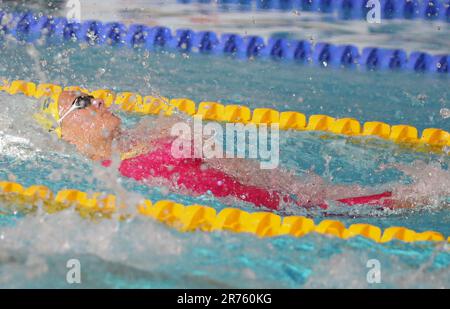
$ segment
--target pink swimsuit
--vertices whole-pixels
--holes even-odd
[[[175,184],[183,187],[199,194],[205,194],[209,192],[217,197],[233,197],[243,201],[252,203],[256,206],[263,206],[272,209],[278,209],[280,205],[281,199],[285,202],[297,202],[289,196],[276,191],[269,190],[255,186],[242,184],[231,176],[217,169],[204,166],[202,159],[196,158],[174,158],[171,154],[171,140],[162,140],[154,150],[146,154],[123,160],[119,168],[122,175],[140,181],[154,177],[158,177],[170,180]],[[365,204],[389,207],[389,200],[382,200],[391,196],[391,192],[385,192],[381,194],[369,196],[349,198],[337,200],[346,205]],[[327,208],[327,204],[317,205],[323,208]],[[299,206],[308,207],[312,205],[303,205],[299,204]]]

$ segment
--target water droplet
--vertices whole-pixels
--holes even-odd
[[[440,114],[443,119],[445,119],[450,118],[450,109],[446,108],[442,108],[441,110],[440,108]]]

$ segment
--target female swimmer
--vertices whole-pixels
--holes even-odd
[[[111,163],[110,159],[117,152],[122,158],[119,168],[121,174],[139,181],[150,183],[161,180],[173,190],[184,190],[197,195],[208,193],[220,198],[228,197],[272,209],[278,209],[284,204],[295,204],[305,207],[316,206],[327,209],[327,201],[336,201],[343,205],[366,204],[382,207],[405,207],[410,205],[393,198],[392,192],[384,192],[376,194],[358,186],[340,186],[327,183],[317,175],[309,175],[308,180],[302,181],[293,175],[280,169],[270,170],[261,170],[255,161],[243,159],[222,159],[174,158],[171,153],[171,144],[174,139],[170,134],[170,128],[173,123],[181,120],[173,117],[165,117],[152,125],[142,121],[133,129],[125,130],[121,128],[121,120],[108,109],[102,100],[79,92],[63,91],[59,97],[58,105],[59,117],[58,123],[61,129],[62,139],[74,145],[83,154],[94,160],[102,162],[105,166]]]

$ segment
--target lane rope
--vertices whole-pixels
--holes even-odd
[[[123,111],[146,115],[172,115],[175,111],[179,111],[187,115],[200,117],[204,120],[223,122],[249,124],[271,124],[278,123],[281,130],[320,131],[352,137],[376,137],[391,141],[413,150],[430,152],[442,154],[449,154],[450,140],[450,132],[437,128],[427,128],[423,130],[420,136],[416,127],[404,124],[390,125],[384,122],[370,121],[362,124],[354,118],[336,118],[326,115],[312,115],[307,118],[305,114],[295,111],[285,111],[281,112],[270,108],[256,108],[252,110],[248,107],[243,105],[225,105],[215,102],[202,102],[198,104],[187,98],[175,98],[171,99],[163,97],[145,96],[132,92],[120,92],[116,94],[106,89],[89,90],[78,86],[68,86],[63,90],[72,90],[85,92],[104,100],[107,106],[116,105]],[[0,87],[0,91],[4,91],[12,95],[21,94],[39,99],[44,96],[51,97],[56,101],[63,88],[55,84],[36,84],[32,82],[21,80],[16,80],[9,82],[5,80]]]
[[[217,213],[213,207],[195,204],[187,206],[170,200],[162,200],[154,202],[145,199],[137,207],[137,213],[154,219],[182,232],[203,231],[203,232],[228,231],[236,233],[249,233],[261,237],[269,237],[286,236],[301,237],[313,232],[345,239],[360,236],[367,238],[379,243],[384,243],[395,240],[406,242],[421,242],[425,241],[440,242],[450,242],[450,236],[446,238],[441,233],[434,231],[417,232],[405,227],[394,226],[387,228],[383,231],[378,227],[370,224],[362,223],[352,224],[348,228],[340,221],[326,219],[316,224],[312,219],[301,216],[290,216],[282,217],[270,212],[255,212],[251,213],[235,208],[226,208]],[[96,193],[89,194],[73,189],[64,189],[54,194],[47,186],[35,185],[25,188],[20,183],[5,181],[0,181],[0,197],[6,203],[18,207],[22,205],[31,205],[35,207],[41,207],[50,214],[72,207],[76,209],[83,218],[111,218],[112,214],[121,211],[123,219],[128,216],[122,211],[132,205],[116,204],[116,196],[110,194]],[[28,212],[33,209],[25,208]]]
[[[403,49],[391,49],[376,47],[367,47],[361,50],[350,44],[337,45],[325,42],[319,42],[313,45],[309,40],[291,40],[273,37],[266,40],[259,36],[243,36],[233,33],[224,33],[220,35],[212,31],[200,31],[196,32],[191,29],[178,29],[174,31],[164,26],[149,27],[141,24],[132,24],[127,27],[124,23],[114,22],[104,23],[93,20],[80,23],[61,17],[43,16],[33,13],[8,13],[0,10],[0,34],[10,34],[19,40],[31,43],[43,38],[49,44],[62,44],[66,42],[85,42],[90,45],[101,45],[105,44],[119,47],[123,46],[153,50],[161,48],[186,53],[195,52],[204,54],[225,55],[246,59],[262,58],[291,61],[303,64],[310,64],[314,66],[357,69],[364,71],[384,70],[393,71],[403,70],[415,72],[422,72],[450,74],[450,54],[434,55],[419,51],[413,51],[408,55]]]
[[[210,5],[214,3],[217,10],[224,12],[231,9],[242,12],[251,11],[269,12],[274,11],[288,12],[297,11],[323,13],[331,14],[345,20],[366,19],[368,13],[373,6],[366,7],[368,0],[274,0],[177,0],[178,3],[185,4],[192,4],[201,5],[203,10],[214,6]],[[409,19],[407,20],[420,19],[430,21],[439,21],[450,22],[450,1],[446,0],[425,0],[421,1],[417,0],[382,0],[380,3],[381,17],[383,20],[402,19]]]

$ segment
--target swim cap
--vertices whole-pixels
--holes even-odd
[[[29,97],[34,97],[39,98],[40,102],[39,111],[32,116],[42,127],[50,132],[55,132],[58,137],[61,138],[61,129],[58,124],[59,116],[59,109],[58,104],[61,91],[60,87],[52,84],[41,84],[41,89],[37,92],[34,84],[30,82],[29,83],[22,81],[14,81],[11,83],[5,79],[1,79],[0,91],[4,91],[10,94],[17,93],[19,90]],[[33,86],[31,91],[24,91],[20,86],[25,83]],[[10,90],[12,87],[17,89]]]
[[[58,123],[59,118],[59,108],[58,103],[60,92],[54,92],[47,95],[41,96],[41,104],[39,110],[33,117],[42,127],[50,132],[55,132],[59,139],[62,135],[61,128]]]
[[[0,91],[7,91],[9,89],[10,85],[9,86],[9,81],[5,79],[2,79],[2,84],[0,86]]]

